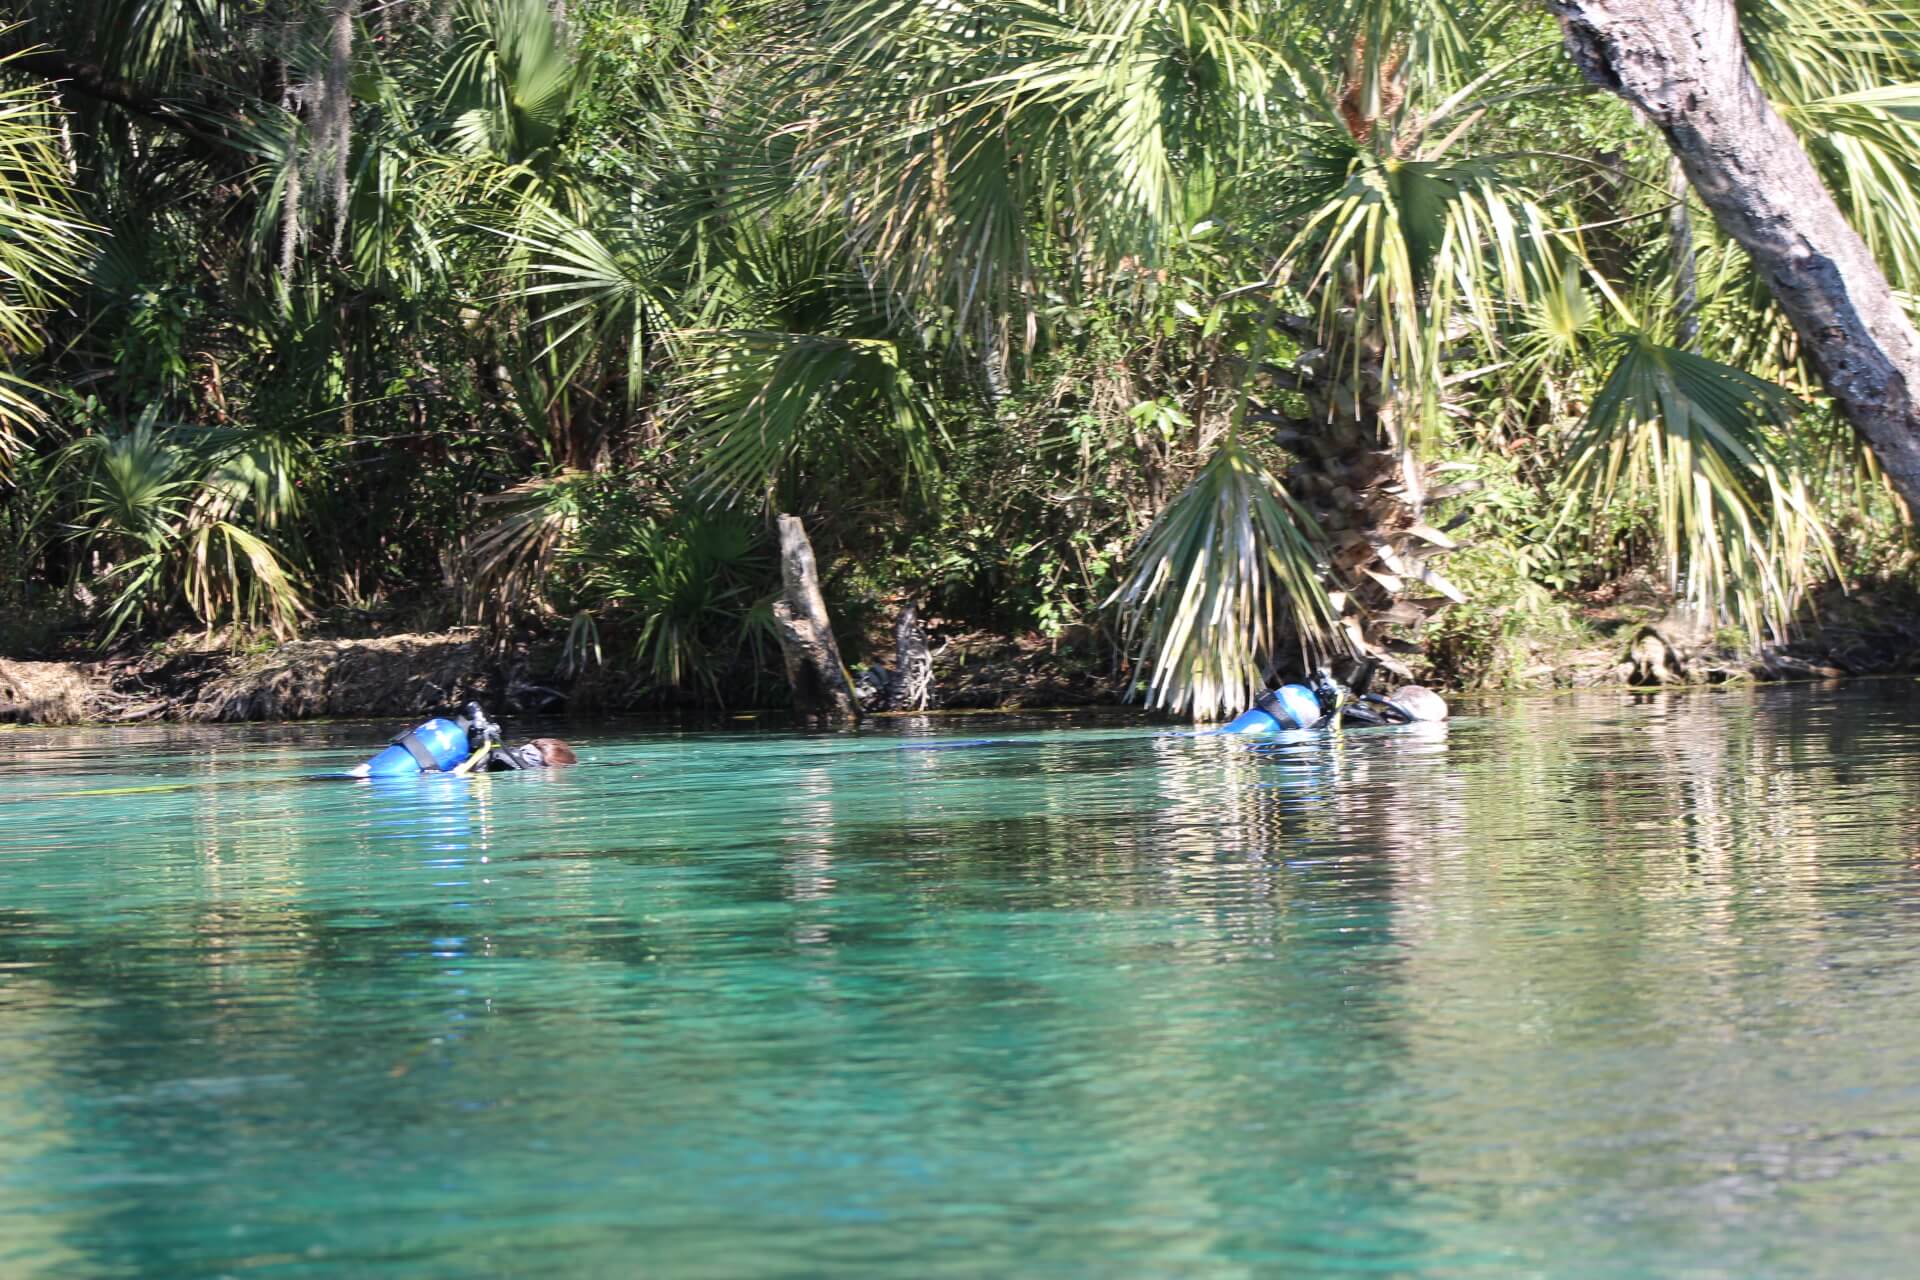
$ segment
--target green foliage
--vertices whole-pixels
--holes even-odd
[[[59,151],[60,109],[45,85],[8,85],[10,66],[20,54],[0,54],[0,468],[22,446],[22,435],[44,420],[31,383],[14,372],[13,359],[40,351],[46,342],[40,315],[67,291],[80,272],[91,230],[76,211],[68,167]],[[0,38],[18,34],[19,26],[0,24]]]
[[[744,651],[755,657],[772,638],[771,615],[761,598],[770,596],[770,560],[760,528],[734,513],[701,511],[658,512],[617,492],[590,517],[584,535],[566,552],[565,563],[576,617],[592,617],[595,637],[611,625],[630,638],[633,668],[654,686],[681,693],[704,690],[716,703],[726,700],[722,679],[729,661]]]
[[[1617,363],[1592,405],[1586,428],[1574,446],[1570,486],[1588,487],[1604,506],[1623,482],[1654,495],[1670,587],[1684,590],[1692,601],[1712,612],[1728,607],[1756,637],[1764,625],[1779,635],[1815,567],[1836,568],[1829,538],[1801,479],[1790,474],[1767,430],[1788,427],[1802,406],[1783,389],[1711,360],[1631,335],[1617,340]]]
[[[1202,717],[1234,712],[1271,668],[1354,638],[1354,554],[1428,520],[1466,517],[1445,576],[1410,562],[1371,580],[1468,589],[1423,635],[1463,678],[1500,680],[1526,631],[1579,631],[1569,601],[1651,566],[1684,594],[1753,630],[1785,627],[1810,583],[1841,568],[1825,528],[1864,566],[1896,563],[1884,501],[1738,246],[1670,194],[1667,148],[1614,99],[1585,92],[1539,7],[1377,0],[1230,5],[1073,0],[1049,6],[885,0],[818,6],[643,0],[473,0],[340,6],[26,2],[23,26],[0,31],[0,449],[18,482],[0,493],[13,602],[79,586],[101,636],[198,625],[290,631],[309,609],[552,628],[666,696],[715,700],[776,687],[764,608],[775,577],[761,522],[772,509],[805,516],[843,619],[880,621],[907,597],[945,626],[1062,635],[1086,623],[1128,656],[1152,705]],[[1742,0],[1756,71],[1899,286],[1920,292],[1918,16],[1906,0]],[[1413,483],[1437,460],[1484,488],[1422,512]],[[113,95],[26,66],[31,44],[100,71]]]
[[[104,562],[98,580],[115,593],[103,616],[109,641],[136,620],[162,621],[181,605],[204,626],[268,627],[278,636],[290,635],[306,608],[297,578],[268,540],[234,519],[245,514],[268,520],[287,503],[272,475],[254,454],[206,438],[181,440],[182,430],[159,428],[148,418],[123,434],[84,436],[66,450],[62,462],[75,481],[77,526],[72,535],[92,558]]]
[[[470,615],[502,627],[532,616],[568,618],[565,665],[574,672],[613,662],[668,698],[692,696],[724,701],[739,659],[758,667],[771,636],[771,615],[764,605],[776,583],[761,526],[739,513],[693,505],[676,507],[660,493],[632,485],[616,475],[564,470],[479,499],[483,517],[460,549],[458,563]]]
[[[458,551],[465,589],[465,608],[470,617],[503,624],[547,604],[540,595],[559,555],[578,534],[582,505],[593,480],[584,472],[565,471],[555,476],[532,479],[478,499],[483,515]]]
[[[772,490],[782,469],[803,458],[829,456],[843,465],[871,458],[876,442],[897,452],[900,468],[924,495],[938,470],[933,447],[938,430],[923,391],[902,367],[898,347],[886,340],[735,330],[697,336],[685,376],[693,423],[689,433],[699,453],[694,478],[735,499],[753,502]]]
[[[921,0],[866,0],[827,10],[822,30],[793,63],[796,117],[808,119],[794,160],[847,220],[849,237],[907,293],[937,300],[964,333],[981,313],[1009,312],[1039,292],[1042,265],[1054,250],[1045,237],[1071,229],[1076,246],[1104,264],[1154,251],[1181,205],[1183,158],[1233,144],[1260,120],[1272,82],[1273,50],[1253,13],[1209,4],[1142,5],[1101,0],[1051,7],[1010,5],[969,10]]]
[[[1651,539],[1651,513],[1635,503],[1617,502],[1596,510],[1579,509],[1583,519],[1563,519],[1561,504],[1512,460],[1490,451],[1475,451],[1471,460],[1448,463],[1447,480],[1475,486],[1468,496],[1444,503],[1444,522],[1462,546],[1447,558],[1447,575],[1467,594],[1469,605],[1449,607],[1432,623],[1425,638],[1425,679],[1453,687],[1488,688],[1538,681],[1537,667],[1555,654],[1595,640],[1579,609],[1583,599],[1632,573],[1645,558]]]
[[[453,147],[459,153],[492,158],[509,165],[538,165],[561,137],[577,97],[586,91],[588,63],[571,56],[557,11],[544,0],[462,0],[453,21],[454,39],[436,95],[444,110]]]

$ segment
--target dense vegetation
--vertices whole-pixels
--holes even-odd
[[[564,639],[567,663],[630,668],[666,697],[773,699],[771,513],[800,513],[819,549],[839,624],[854,636],[910,599],[951,626],[1090,635],[1139,659],[1142,690],[1169,708],[1217,714],[1274,667],[1327,648],[1495,654],[1506,630],[1566,624],[1574,596],[1641,569],[1751,635],[1787,628],[1810,585],[1888,551],[1895,510],[1743,254],[1693,202],[1660,137],[1578,77],[1545,10],[1527,3],[1325,0],[1315,3],[694,3],[690,0],[28,0],[0,39],[0,457],[0,647],[160,636],[187,626],[247,634],[468,620]],[[1741,0],[1755,71],[1899,290],[1920,294],[1920,6],[1909,0]]]

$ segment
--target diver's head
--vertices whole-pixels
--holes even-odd
[[[528,744],[538,750],[542,761],[546,766],[568,765],[577,763],[578,757],[568,743],[556,738],[535,738]]]
[[[1446,720],[1449,715],[1449,708],[1443,699],[1431,690],[1417,685],[1406,685],[1388,696],[1387,701],[1399,709],[1413,721],[1437,722]]]

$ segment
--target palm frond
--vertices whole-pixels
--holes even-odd
[[[85,435],[61,452],[62,463],[80,473],[81,485],[74,536],[109,563],[103,578],[120,586],[107,611],[108,640],[139,615],[160,616],[182,600],[204,626],[266,624],[277,636],[292,636],[307,609],[298,576],[283,554],[260,534],[233,519],[244,506],[258,519],[292,511],[285,461],[268,448],[209,448],[203,439],[181,446],[150,412],[130,430],[114,436]]]
[[[304,506],[298,478],[311,472],[314,461],[310,452],[285,437],[264,431],[228,431],[206,432],[200,449],[209,462],[195,506],[196,521],[227,521],[245,509],[262,529],[273,529],[294,519]]]
[[[495,623],[505,622],[528,609],[545,606],[543,591],[554,563],[579,523],[584,486],[591,480],[586,472],[566,471],[550,477],[538,477],[479,499],[490,518],[471,532],[456,551],[468,617]]]
[[[1914,192],[1920,181],[1920,84],[1904,84],[1831,95],[1789,106],[1783,113],[1808,139],[1810,150],[1856,229],[1861,233],[1896,287],[1911,291],[1920,289],[1920,199]]]
[[[103,0],[96,6],[90,6],[93,27],[100,35],[99,59],[103,69],[126,83],[170,88],[204,59],[207,49],[219,47],[233,19],[232,6],[222,0]]]
[[[277,638],[290,638],[297,632],[300,619],[308,613],[297,576],[273,547],[261,536],[226,520],[213,520],[191,526],[185,537],[183,590],[189,607],[208,629],[227,622],[249,627],[265,623]]]
[[[954,6],[931,0],[874,0],[834,10],[824,42],[798,70],[804,124],[791,129],[794,169],[807,175],[821,211],[847,223],[850,241],[890,272],[904,293],[935,298],[953,310],[958,333],[980,312],[1003,315],[1029,306],[1036,280],[1036,228],[1069,228],[1088,259],[1112,263],[1124,255],[1151,256],[1179,205],[1186,170],[1255,129],[1269,97],[1278,50],[1263,37],[1254,10],[1208,4],[1107,0],[1069,5]]]
[[[1298,176],[1296,210],[1305,220],[1282,260],[1306,264],[1311,276],[1305,292],[1321,299],[1323,331],[1343,338],[1347,360],[1358,362],[1364,350],[1378,350],[1381,400],[1394,411],[1386,422],[1397,444],[1406,445],[1418,430],[1438,425],[1444,349],[1461,335],[1449,333],[1450,321],[1463,320],[1489,350],[1498,346],[1498,325],[1505,310],[1527,306],[1542,281],[1562,278],[1557,265],[1568,245],[1544,209],[1526,191],[1508,182],[1491,160],[1407,161],[1380,157],[1368,148],[1336,138]]]
[[[63,458],[85,470],[85,483],[77,509],[87,536],[103,536],[145,546],[155,545],[183,520],[194,492],[191,478],[185,474],[185,456],[150,422],[142,422],[132,430],[116,436],[84,436],[63,452]]]
[[[648,354],[654,343],[671,344],[674,297],[660,277],[665,254],[656,229],[643,224],[589,226],[535,198],[524,201],[509,225],[498,232],[518,249],[509,265],[519,295],[533,305],[544,344],[536,353],[541,358],[565,351],[570,353],[564,373],[569,378],[594,354],[622,353],[626,366],[624,383],[630,400],[643,395]]]
[[[1312,519],[1234,435],[1229,437],[1153,525],[1135,559],[1131,574],[1106,603],[1121,610],[1128,644],[1151,672],[1146,691],[1147,705],[1209,721],[1241,711],[1265,686],[1268,674],[1289,644],[1305,652],[1324,652],[1335,646],[1335,612],[1319,576],[1320,532]]]
[[[1817,563],[1837,571],[1830,540],[1801,478],[1785,465],[1768,432],[1789,426],[1803,406],[1784,390],[1738,369],[1631,334],[1616,340],[1616,362],[1573,448],[1569,483],[1607,502],[1624,487],[1650,494],[1657,512],[1670,586],[1713,615],[1735,617],[1757,638],[1763,628],[1780,635]]]
[[[440,99],[449,105],[449,134],[457,148],[470,154],[490,154],[510,164],[524,164],[556,142],[578,96],[586,88],[585,63],[573,58],[555,9],[543,0],[464,0],[456,19],[456,35],[441,82]]]
[[[781,470],[797,459],[832,451],[894,463],[908,483],[926,490],[938,472],[936,445],[940,430],[930,401],[906,366],[898,343],[885,339],[800,333],[734,330],[683,334],[689,354],[683,377],[693,439],[699,450],[698,476],[736,501],[763,497]]]
[[[657,685],[679,690],[702,684],[715,699],[721,697],[714,640],[730,631],[741,645],[753,640],[749,598],[756,585],[764,586],[766,560],[761,533],[749,519],[733,511],[696,510],[667,514],[626,505],[608,512],[565,558],[578,577],[579,592],[607,617],[624,616],[633,628],[635,657],[641,670]],[[576,617],[575,636],[580,633],[579,619],[587,619],[597,646],[598,625],[589,611]]]
[[[68,169],[59,151],[59,111],[46,85],[0,88],[0,361],[37,351],[44,345],[40,318],[80,275],[91,229],[77,214]],[[18,446],[19,437],[42,419],[28,384],[0,366],[0,463]],[[18,52],[0,58],[0,78],[9,75],[8,64],[25,55]],[[12,28],[0,23],[0,34]]]

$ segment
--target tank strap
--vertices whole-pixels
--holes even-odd
[[[440,764],[436,757],[428,750],[415,731],[410,730],[391,740],[393,744],[398,745],[408,752],[424,772],[440,772]]]
[[[1296,728],[1301,727],[1274,690],[1267,690],[1254,699],[1254,706],[1271,717],[1283,727]]]

